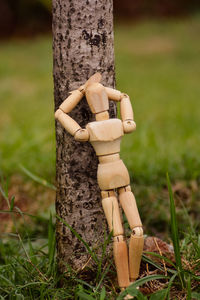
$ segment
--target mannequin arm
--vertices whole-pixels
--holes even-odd
[[[133,111],[129,96],[125,94],[122,94],[122,96],[120,104],[120,108],[121,116],[123,124],[124,131],[125,133],[129,133],[136,129],[136,124],[133,120],[134,118]]]
[[[59,107],[64,113],[68,113],[72,111],[72,110],[80,101],[83,98],[84,94],[84,90],[81,89],[81,87],[77,90],[75,90],[71,92],[69,96],[65,99]]]
[[[123,124],[124,133],[129,133],[136,129],[136,123],[132,120],[134,119],[132,107],[129,97],[129,96],[119,91],[112,88],[106,87],[105,87],[109,100],[118,101],[120,101],[120,106],[121,116]]]
[[[78,89],[80,90],[76,90],[72,92],[68,98],[63,101],[59,108],[55,113],[55,117],[67,131],[68,132],[73,136],[74,136],[75,140],[80,141],[88,141],[89,139],[89,135],[87,130],[86,129],[82,129],[77,122],[70,117],[67,113],[69,113],[80,101],[83,98],[84,94],[81,88]]]
[[[68,132],[73,136],[74,136],[75,140],[80,141],[88,141],[89,139],[89,134],[87,130],[88,129],[82,129],[75,120],[73,120],[70,116],[66,114],[60,109],[58,109],[55,114],[55,117],[67,131]]]
[[[105,88],[106,92],[109,99],[110,100],[116,101],[120,101],[121,100],[121,96],[123,95],[120,91],[112,88],[106,87]]]

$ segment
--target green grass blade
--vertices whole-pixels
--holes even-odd
[[[44,284],[42,285],[47,285],[50,283],[46,282],[37,281],[39,282],[34,281],[36,282],[30,282],[24,285],[19,286],[21,285],[17,286],[17,287],[21,289],[28,288],[26,287],[32,286]]]
[[[186,300],[191,300],[192,299],[191,296],[191,279],[189,275],[187,283],[187,296]]]
[[[80,291],[76,294],[80,297],[81,300],[95,300],[95,298],[94,298],[88,294],[84,293],[86,292]]]
[[[12,211],[14,207],[14,204],[15,196],[13,196],[11,197],[10,206],[10,211]]]
[[[147,263],[153,266],[157,269],[159,269],[159,270],[164,272],[164,269],[158,264],[145,255],[143,253],[142,258],[142,260],[146,263]]]
[[[106,250],[107,246],[110,242],[112,238],[113,235],[111,231],[108,236],[109,237],[106,237],[106,233],[104,230],[104,242],[102,246],[102,251],[101,258],[100,258],[98,263],[97,270],[96,281],[98,282],[100,277],[102,273],[102,264],[104,259],[106,255]]]
[[[170,278],[168,276],[160,275],[150,275],[148,276],[147,276],[143,278],[141,278],[137,280],[128,287],[128,289],[132,287],[132,286],[136,288],[137,287],[144,284],[145,283],[152,280],[162,279],[166,279]]]
[[[147,282],[154,280],[164,279],[168,279],[169,278],[168,276],[160,275],[150,275],[148,276],[147,276],[143,278],[139,279],[132,284],[118,296],[116,300],[121,300],[128,294],[132,292],[133,289],[134,291],[137,287],[142,285]]]
[[[174,267],[176,267],[172,261],[166,257],[154,252],[152,252],[144,251],[145,254],[148,254],[159,258],[165,261],[169,264],[173,266]]]
[[[129,295],[133,296],[135,298],[136,296],[136,299],[141,300],[147,300],[147,297],[142,294],[138,289],[134,288],[133,288],[129,290]]]
[[[80,279],[75,278],[75,281],[80,283],[84,286],[86,286],[90,288],[92,290],[96,289],[95,288],[86,282]]]
[[[98,300],[104,300],[106,296],[106,291],[104,285],[103,287],[100,294],[100,299]]]
[[[149,300],[165,300],[167,295],[167,291],[169,290],[165,289],[162,289],[164,290],[160,290],[155,293],[154,293],[151,295]]]
[[[191,236],[191,241],[196,253],[196,255],[199,259],[200,255],[200,245],[199,241],[197,241],[192,237]]]
[[[182,266],[180,248],[178,234],[178,228],[176,215],[175,204],[172,189],[170,179],[168,173],[167,174],[167,182],[169,195],[170,203],[170,207],[171,225],[171,230],[172,238],[174,249],[176,264],[177,269],[179,273],[179,277],[183,286],[185,286],[185,283],[183,274],[183,270]]]
[[[28,235],[28,239],[29,251],[29,255],[30,259],[34,265],[37,265],[37,259],[35,255],[34,249],[30,239]]]
[[[56,188],[53,184],[49,183],[46,179],[40,177],[34,174],[29,170],[22,165],[19,165],[20,169],[28,176],[33,180],[39,183],[44,186],[54,190],[56,190]]]
[[[0,291],[2,291],[4,293],[9,295],[10,294],[10,290],[9,289],[7,290],[3,288],[0,286]],[[6,296],[2,299],[5,300],[5,298]]]
[[[110,263],[103,273],[101,277],[97,287],[96,290],[97,290],[97,292],[100,287],[103,280],[108,272],[109,272],[110,268],[110,267],[112,263]]]
[[[178,274],[178,272],[176,272],[170,279],[168,285],[167,292],[166,296],[167,295],[168,300],[170,300],[170,293],[171,287],[173,283],[174,280]]]
[[[52,269],[52,266],[54,262],[55,254],[56,244],[56,240],[54,226],[51,212],[50,215],[48,227],[48,253],[49,261],[48,274],[50,274]]]
[[[196,275],[190,271],[186,270],[185,269],[185,273],[188,274],[189,274],[189,276],[193,279],[197,281],[200,281],[200,276],[198,275]]]
[[[1,177],[1,181],[3,184],[3,186],[0,185],[0,192],[5,200],[6,200],[8,207],[10,210],[10,206],[8,194],[8,181],[5,182],[2,176]]]
[[[132,284],[126,289],[128,289],[132,287],[136,287],[135,288],[142,285],[147,282],[154,280],[162,279],[166,279],[170,278],[168,276],[160,275],[151,275],[147,276],[143,278],[139,279]]]
[[[15,286],[15,284],[9,280],[9,279],[4,276],[0,274],[0,278],[5,282],[9,285],[8,286],[16,287]]]

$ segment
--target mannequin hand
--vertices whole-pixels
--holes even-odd
[[[126,120],[124,121],[123,122],[123,128],[125,133],[129,133],[135,130],[136,128],[136,123],[132,120]]]
[[[89,134],[87,130],[88,129],[80,129],[75,133],[74,137],[76,141],[88,141],[89,139]]]

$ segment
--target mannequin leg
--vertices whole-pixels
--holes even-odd
[[[130,281],[135,281],[139,274],[139,271],[144,242],[142,225],[138,211],[136,201],[134,196],[129,185],[125,187],[119,189],[119,199],[126,216],[132,232],[130,239],[129,248],[129,263]]]
[[[114,191],[103,191],[102,193],[101,191],[102,197],[102,204],[109,228],[110,231],[113,231],[113,235],[114,239],[113,245],[114,259],[116,267],[119,286],[121,288],[129,286],[130,283],[129,278],[128,255],[127,246],[125,241],[124,240],[124,231],[122,225],[119,208],[118,202],[115,194]]]

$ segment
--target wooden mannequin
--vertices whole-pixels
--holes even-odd
[[[56,112],[55,116],[66,130],[78,141],[89,141],[92,145],[98,157],[99,161],[97,176],[99,186],[101,190],[102,200],[102,204],[109,228],[113,233],[113,249],[119,286],[125,288],[138,277],[143,246],[144,241],[142,225],[133,193],[131,192],[129,175],[127,169],[119,156],[121,139],[124,133],[129,133],[136,129],[136,125],[133,119],[133,112],[129,97],[121,92],[111,88],[105,87],[99,83],[101,79],[101,75],[96,73],[82,86],[77,90],[73,91],[70,95],[60,106]],[[84,95],[93,114],[94,112],[96,121],[88,123],[84,130],[67,114],[76,106]],[[126,243],[124,239],[124,232],[121,219],[117,195],[119,195],[119,201],[126,216],[132,232],[129,244],[129,254]],[[120,101],[121,119],[109,119],[109,100]]]

